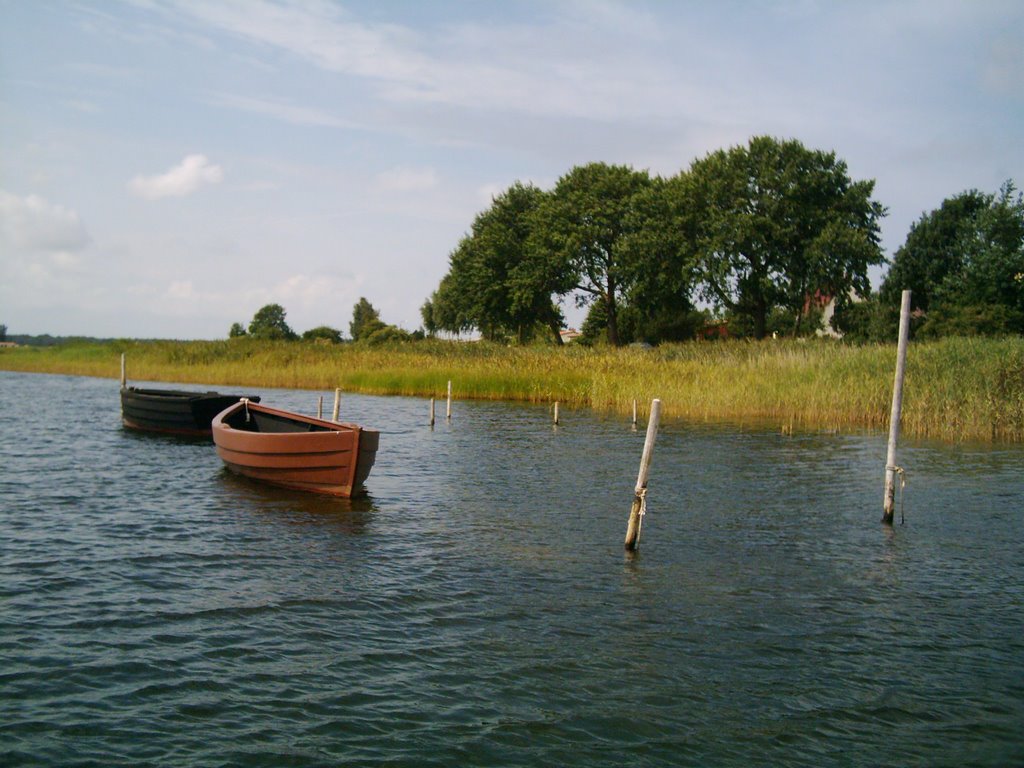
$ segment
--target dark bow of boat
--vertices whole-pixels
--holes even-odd
[[[125,427],[136,430],[194,437],[211,436],[211,420],[221,411],[230,405],[244,399],[257,403],[260,397],[249,395],[131,387],[121,387],[122,420]]]

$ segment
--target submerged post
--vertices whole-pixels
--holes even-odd
[[[452,385],[450,379],[447,384],[447,403],[446,418],[451,421],[452,410],[451,412],[452,394]]]
[[[120,384],[121,388],[126,388],[126,364],[125,353],[122,353],[120,360]]]
[[[337,422],[339,418],[340,400],[340,396],[341,392],[340,388],[336,388],[335,393],[332,416],[332,421]]]
[[[906,357],[909,331],[911,290],[904,290],[902,294],[896,369],[894,379],[894,384],[886,462],[882,522],[890,525],[893,523],[895,502],[895,481],[897,473],[902,473],[902,468],[896,464],[896,445],[899,436]]]
[[[435,399],[431,397],[430,401],[429,418],[429,423],[432,428],[435,424]]]
[[[629,517],[625,542],[625,548],[631,552],[638,548],[643,516],[646,509],[646,500],[647,482],[660,416],[661,399],[653,399],[651,409],[634,496]]]

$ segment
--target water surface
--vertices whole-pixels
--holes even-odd
[[[37,766],[202,765],[802,766],[843,765],[1024,765],[1024,448],[903,443],[899,459],[908,471],[904,525],[880,526],[885,447],[884,435],[782,435],[768,432],[668,424],[658,437],[639,556],[626,557],[622,545],[644,434],[622,421],[564,409],[557,429],[543,406],[456,402],[452,421],[429,427],[426,400],[343,395],[341,415],[383,431],[366,499],[345,501],[268,488],[225,472],[210,443],[136,434],[122,429],[115,381],[0,371],[0,764]],[[262,390],[264,403],[313,413],[319,392]]]

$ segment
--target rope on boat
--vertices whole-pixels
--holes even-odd
[[[249,402],[249,398],[241,398],[241,402],[243,403],[244,407],[245,415],[245,419],[246,423],[250,423],[250,415],[248,407]]]
[[[906,484],[906,473],[903,467],[896,465],[887,465],[886,470],[891,471],[899,475],[900,481],[900,501],[901,525],[905,524],[904,495],[904,491]]]

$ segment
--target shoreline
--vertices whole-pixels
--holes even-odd
[[[897,345],[848,346],[833,341],[697,342],[652,348],[510,347],[489,344],[429,341],[378,347],[350,344],[244,341],[125,341],[0,349],[0,370],[92,376],[119,380],[121,354],[126,354],[128,379],[211,385],[342,391],[362,394],[444,398],[449,379],[456,400],[505,400],[590,408],[599,413],[631,414],[635,398],[639,417],[645,419],[652,399],[661,398],[663,419],[709,424],[757,424],[789,433],[887,430]],[[1024,441],[1024,339],[971,339],[911,342],[901,427],[903,435],[952,442],[973,441],[1011,443]]]

